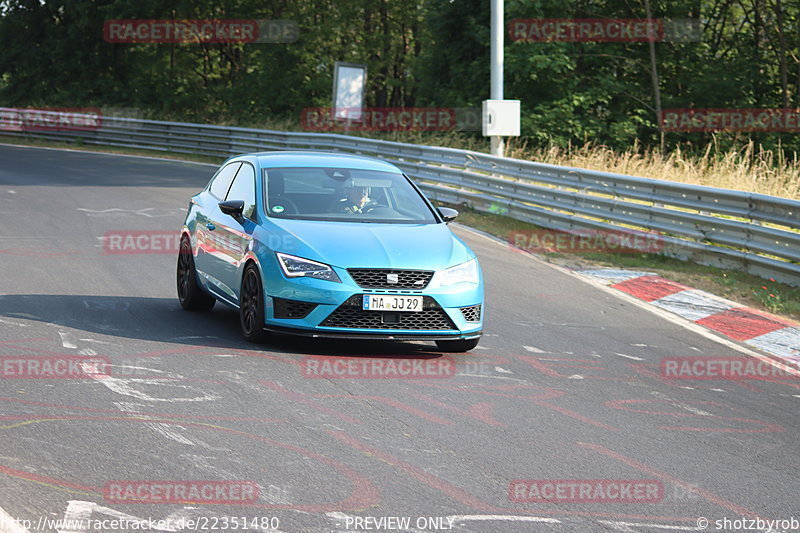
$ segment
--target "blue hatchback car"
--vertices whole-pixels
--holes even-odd
[[[300,152],[272,152],[236,156],[225,161],[202,192],[192,197],[181,235],[177,271],[178,297],[183,308],[195,311],[210,310],[217,300],[238,309],[244,338],[261,343],[270,331],[312,336],[435,341],[440,351],[465,352],[477,346],[482,330],[484,289],[481,271],[475,254],[446,225],[458,215],[455,210],[433,206],[414,183],[395,166],[379,160],[340,154]]]

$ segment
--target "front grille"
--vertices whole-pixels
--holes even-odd
[[[367,311],[362,309],[363,296],[359,295],[354,295],[332,312],[320,325],[325,327],[374,329],[411,330],[453,330],[458,329],[443,309],[438,305],[434,299],[427,296],[423,297],[423,310],[418,312],[391,312]],[[392,319],[384,323],[383,314]]]
[[[481,317],[481,304],[472,306],[460,308],[462,314],[467,322],[479,322]]]
[[[381,289],[424,289],[428,285],[434,271],[412,270],[384,269],[348,269],[348,272],[360,287],[364,288]],[[389,281],[388,276],[397,276],[397,282],[393,283]]]
[[[274,318],[281,319],[300,319],[304,318],[312,311],[316,308],[318,304],[307,302],[299,301],[277,298],[273,298],[273,310]]]

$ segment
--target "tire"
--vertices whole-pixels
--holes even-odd
[[[193,255],[190,242],[188,238],[184,236],[181,240],[179,250],[177,266],[177,288],[178,298],[183,309],[191,311],[208,311],[212,309],[216,301],[215,298],[203,291],[197,282],[197,278]]]
[[[473,338],[475,339],[459,340],[447,340],[435,341],[440,351],[449,352],[466,352],[475,348],[479,343],[480,338]]]
[[[266,340],[268,334],[264,329],[264,299],[261,278],[259,271],[253,264],[249,264],[245,269],[242,279],[242,283],[240,293],[240,303],[239,307],[240,315],[240,324],[243,336],[247,340],[254,343],[260,343]]]

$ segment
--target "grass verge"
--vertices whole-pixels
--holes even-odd
[[[800,288],[769,280],[741,271],[725,270],[683,261],[658,254],[639,253],[578,252],[574,253],[543,253],[535,255],[549,262],[576,269],[617,268],[654,272],[668,279],[699,289],[753,308],[800,321]],[[512,232],[543,230],[544,228],[528,223],[519,221],[506,216],[478,211],[462,206],[447,205],[459,210],[458,223],[477,229],[507,241]]]

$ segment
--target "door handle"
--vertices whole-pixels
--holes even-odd
[[[209,222],[206,225],[207,229],[211,231],[215,230],[215,226],[213,223]]]

